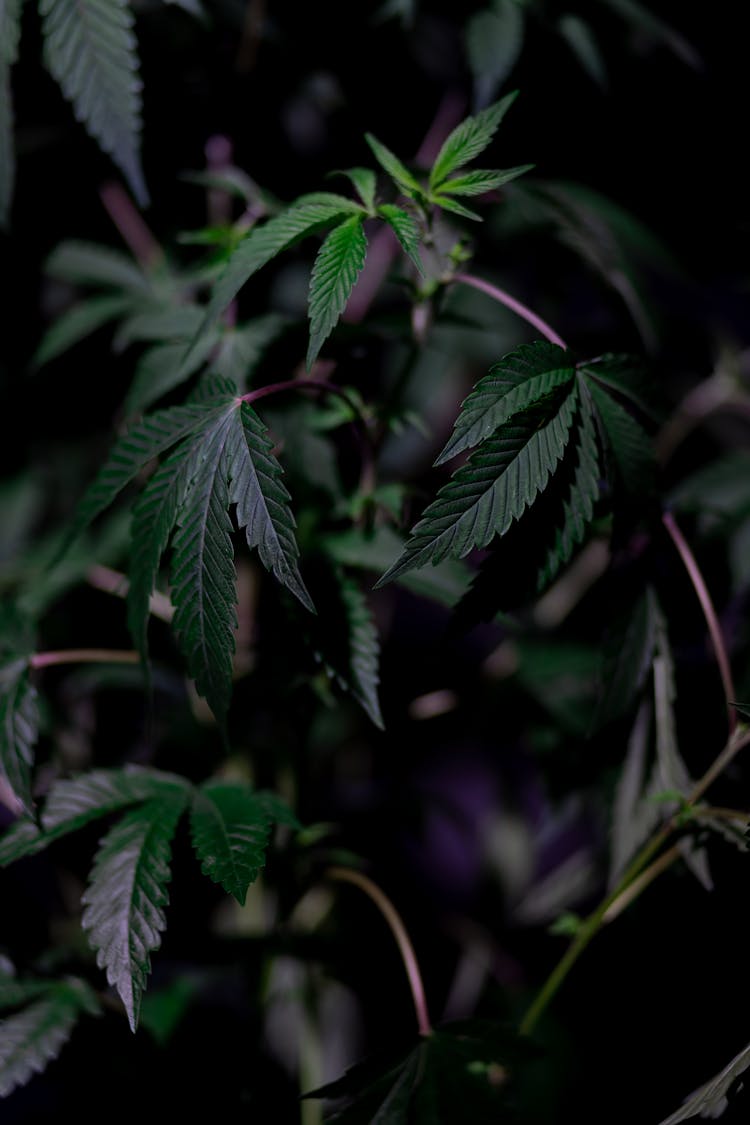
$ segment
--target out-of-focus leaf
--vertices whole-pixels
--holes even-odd
[[[661,1122],[660,1125],[675,1125],[698,1117],[716,1119],[722,1115],[729,1105],[728,1094],[738,1079],[750,1066],[750,1044],[741,1051],[716,1075],[687,1098],[683,1106]]]

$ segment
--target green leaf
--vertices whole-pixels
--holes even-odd
[[[658,824],[661,818],[660,811],[655,801],[649,799],[653,794],[653,787],[646,784],[646,764],[652,713],[652,709],[648,700],[644,700],[639,709],[628,740],[627,750],[614,795],[611,834],[611,852],[608,889],[612,891],[621,878],[628,863]]]
[[[605,638],[601,678],[601,693],[595,721],[596,726],[600,727],[623,716],[629,709],[643,686],[650,667],[655,646],[658,614],[658,603],[651,585],[650,585],[611,620]]]
[[[395,155],[370,133],[365,133],[365,139],[377,161],[399,189],[406,195],[413,198],[421,198],[424,194],[424,190],[421,184]]]
[[[194,797],[190,814],[190,823],[193,845],[203,871],[213,882],[221,884],[225,891],[235,897],[240,905],[244,905],[248,888],[255,880],[264,865],[271,827],[271,820],[268,807],[249,787],[233,783],[211,782],[201,787]]]
[[[251,406],[244,401],[235,416],[227,453],[230,502],[236,504],[236,515],[238,526],[245,529],[246,539],[251,550],[257,547],[261,563],[313,613],[314,607],[298,569],[297,561],[299,552],[294,533],[295,523],[289,505],[289,494],[281,480],[282,470],[272,451],[272,444],[267,436],[267,430]]]
[[[419,247],[421,240],[421,233],[417,222],[409,213],[393,204],[383,204],[378,207],[378,215],[384,219],[393,230],[402,248],[411,259],[420,274],[424,275],[424,269],[419,254]]]
[[[88,337],[104,325],[126,313],[132,307],[132,298],[125,296],[100,296],[75,304],[58,317],[44,335],[31,360],[32,368],[38,368],[56,358],[78,342]]]
[[[195,347],[191,348],[189,361],[185,362],[185,342],[170,342],[157,344],[145,351],[138,361],[124,404],[125,413],[129,416],[141,413],[159,399],[183,384],[203,366],[220,339],[220,334],[217,326],[209,326],[201,335]]]
[[[376,585],[380,586],[407,570],[440,561],[447,556],[462,557],[474,548],[484,548],[495,535],[502,536],[544,489],[564,453],[573,420],[577,395],[574,387],[551,418],[545,417],[538,407],[534,407],[488,438],[440,491],[413,530],[402,554]]]
[[[13,136],[13,116],[11,82],[11,69],[17,58],[20,29],[22,0],[0,0],[0,228],[7,225],[13,193],[15,174],[15,162]]]
[[[653,493],[654,488],[656,464],[652,443],[642,426],[617,402],[591,378],[586,378],[586,384],[591,396],[608,446],[612,453],[625,492],[634,499],[642,501]]]
[[[187,792],[176,791],[131,810],[101,841],[87,888],[82,897],[83,908],[82,924],[92,946],[97,952],[97,965],[106,969],[108,981],[117,991],[125,1007],[131,1029],[135,1031],[138,1023],[140,1003],[150,969],[150,954],[160,946],[162,933],[166,926],[164,910],[168,900],[166,888],[170,875],[171,841],[186,803]]]
[[[231,380],[241,392],[246,389],[249,380],[270,343],[276,339],[284,327],[285,319],[273,312],[252,319],[220,334],[216,353],[211,362],[211,370],[217,374]]]
[[[480,106],[486,104],[511,73],[522,50],[524,37],[524,14],[522,5],[514,0],[494,0],[490,8],[479,11],[471,17],[466,25],[466,47],[468,62],[474,79],[475,99]]]
[[[371,615],[367,601],[358,584],[343,574],[340,591],[347,619],[350,653],[348,678],[352,692],[373,722],[379,729],[385,729],[378,696],[380,646],[377,629]]]
[[[364,264],[367,248],[367,240],[363,228],[361,215],[355,215],[345,220],[331,231],[320,248],[314,264],[310,282],[309,299],[310,337],[306,363],[309,370],[345,308],[359,274]]]
[[[192,349],[198,345],[201,335],[226,308],[249,279],[279,253],[299,240],[347,216],[362,214],[362,208],[351,200],[333,193],[313,193],[302,196],[281,213],[261,225],[253,227],[232,253],[226,266],[215,286],[201,327],[184,359],[185,363],[189,362]]]
[[[475,116],[467,118],[452,131],[441,147],[430,174],[429,185],[431,193],[443,187],[444,182],[451,173],[464,166],[481,154],[490,144],[504,116],[517,97],[517,89],[507,95]]]
[[[699,69],[702,65],[700,56],[692,44],[650,9],[636,0],[605,0],[606,4],[615,11],[638,31],[647,35],[655,42],[664,44],[687,65]]]
[[[475,170],[464,175],[447,180],[440,185],[439,192],[445,195],[477,196],[495,190],[499,187],[519,177],[535,167],[532,163],[503,170]]]
[[[560,17],[557,24],[558,31],[590,78],[603,88],[607,83],[607,76],[605,64],[598,44],[589,24],[575,14],[567,13]]]
[[[454,199],[436,191],[430,194],[430,201],[445,210],[458,215],[464,218],[474,221],[483,221],[482,216],[461,204]]]
[[[653,401],[654,378],[647,370],[642,360],[632,355],[615,353],[607,353],[578,365],[579,370],[587,377],[591,377],[598,383],[624,397],[646,417],[659,420],[660,414]]]
[[[0,774],[5,777],[14,794],[26,812],[31,814],[35,805],[31,788],[31,778],[34,756],[33,752],[38,736],[38,714],[36,690],[29,680],[28,660],[20,659],[0,670]]]
[[[439,465],[478,443],[515,415],[550,395],[573,380],[576,373],[569,356],[563,349],[548,343],[538,341],[515,349],[493,366],[489,374],[479,381],[463,403],[451,437],[434,464]]]
[[[716,1119],[721,1116],[730,1104],[728,1095],[740,1076],[750,1067],[750,1044],[741,1051],[716,1075],[696,1090],[687,1098],[682,1107],[663,1120],[659,1125],[678,1125],[682,1122],[698,1117]]]
[[[58,280],[79,284],[112,287],[151,297],[153,293],[150,281],[131,258],[124,254],[96,244],[69,240],[58,245],[45,261],[45,274]]]
[[[202,307],[192,304],[182,304],[174,306],[136,311],[121,324],[115,338],[115,349],[123,349],[135,342],[148,341],[186,341],[192,338],[202,322],[204,311]]]
[[[372,214],[375,209],[376,175],[371,169],[360,167],[353,167],[334,174],[346,176],[350,180],[368,212]]]
[[[141,102],[136,41],[133,31],[133,19],[127,0],[40,0],[45,63],[66,97],[72,104],[76,117],[105,152],[109,154],[124,174],[139,204],[147,206],[148,198],[140,162],[139,141],[141,126]]]
[[[34,1074],[43,1071],[49,1062],[57,1057],[70,1036],[81,1014],[99,1014],[100,1007],[94,993],[84,981],[75,978],[45,983],[41,994],[22,1009],[0,1020],[0,1097],[6,1097],[15,1089],[27,1083]]]

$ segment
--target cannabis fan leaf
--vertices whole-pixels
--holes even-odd
[[[287,491],[265,427],[250,405],[237,397],[234,383],[223,378],[204,379],[190,404],[151,414],[117,442],[108,460],[82,500],[73,528],[76,533],[94,519],[153,458],[175,446],[174,451],[153,475],[134,509],[129,623],[140,651],[145,654],[148,605],[162,553],[172,540],[171,579],[175,633],[192,677],[221,722],[225,717],[230,702],[236,602],[230,505],[235,506],[237,524],[265,567],[310,610],[314,608],[298,569],[298,551]]]

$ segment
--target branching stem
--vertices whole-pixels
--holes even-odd
[[[432,1032],[424,988],[418,963],[414,949],[403,922],[392,902],[376,884],[364,874],[353,869],[340,867],[331,867],[326,872],[327,877],[334,880],[349,882],[359,887],[371,899],[381,912],[389,926],[397,943],[409,982],[420,1034],[428,1037]]]
[[[547,340],[566,350],[567,345],[551,326],[532,310],[507,292],[488,282],[471,274],[459,273],[453,276],[454,281],[470,286],[484,293],[511,310],[538,330]]]

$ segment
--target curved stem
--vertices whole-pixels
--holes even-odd
[[[670,512],[664,512],[662,519],[663,523],[681,557],[700,602],[712,642],[723,686],[727,710],[730,735],[737,727],[737,713],[732,701],[736,698],[728,655],[720,625],[709,592],[697,563],[688,544]]]
[[[326,876],[331,879],[349,882],[357,886],[366,893],[379,909],[387,922],[397,943],[408,978],[418,1023],[419,1033],[424,1036],[429,1036],[432,1032],[421,974],[414,949],[405,927],[397,911],[386,895],[375,883],[362,873],[352,869],[340,867],[331,867],[326,872]]]
[[[43,652],[32,655],[29,661],[30,668],[38,669],[58,665],[77,663],[110,663],[137,664],[140,660],[140,654],[133,650],[115,650],[92,648],[74,649]]]
[[[533,326],[550,342],[566,350],[567,346],[560,336],[536,313],[514,297],[498,287],[484,280],[470,274],[460,273],[454,275],[452,280],[472,287],[484,293],[514,312]]]
[[[358,404],[350,397],[346,391],[334,384],[322,379],[305,379],[295,378],[265,386],[249,392],[241,396],[241,401],[251,404],[260,399],[274,394],[281,393],[291,390],[312,390],[335,395],[341,398],[350,408],[361,421],[361,414]]]

